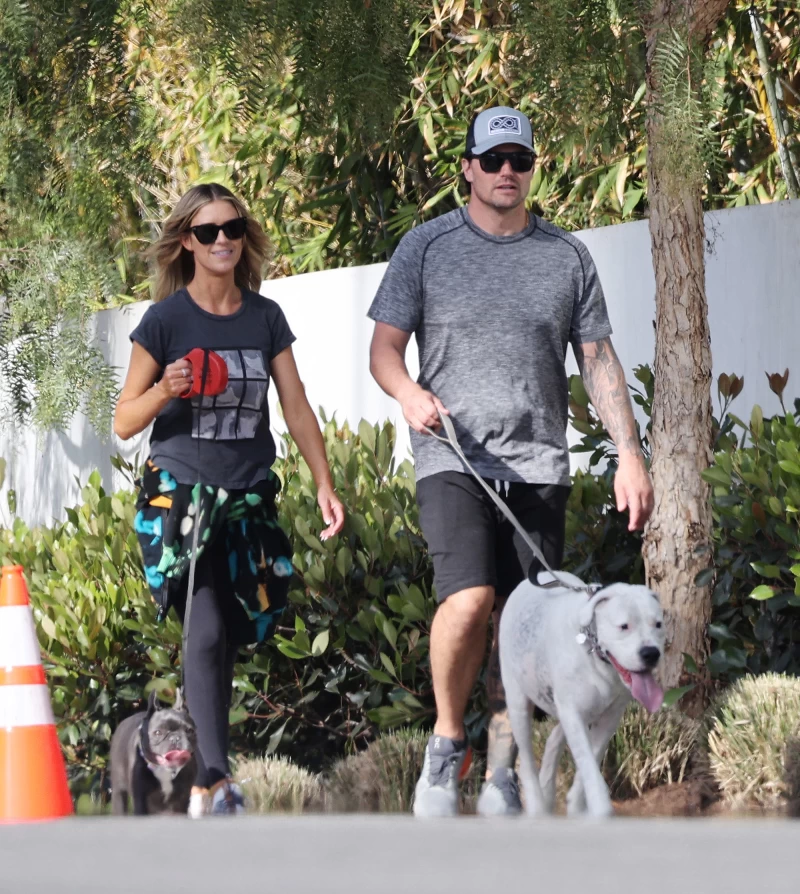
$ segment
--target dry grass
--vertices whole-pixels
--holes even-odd
[[[326,775],[325,784],[327,808],[334,812],[367,812],[396,813],[409,812],[412,806],[414,790],[423,762],[428,733],[404,730],[380,737],[365,750],[337,762]],[[473,760],[473,764],[462,786],[462,804],[464,812],[472,814],[483,774],[479,761]]]
[[[674,709],[664,709],[652,715],[638,705],[632,705],[625,714],[607,750],[602,767],[613,798],[620,799],[636,797],[663,784],[680,783],[686,778],[692,753],[696,742],[699,724]],[[557,813],[563,812],[567,793],[574,779],[574,764],[568,746],[561,757],[557,781],[555,809]],[[555,719],[534,723],[533,742],[535,758],[540,766],[546,741],[555,724]]]
[[[664,708],[652,715],[638,704],[632,704],[625,713],[616,732],[609,745],[603,764],[603,771],[611,790],[612,796],[619,799],[641,797],[644,793],[664,784],[682,783],[686,777],[699,733],[699,723],[673,708]]]
[[[722,694],[709,711],[706,722],[709,771],[727,803],[734,809],[781,809],[800,796],[800,746],[797,741],[800,728],[800,678],[767,673],[763,676],[743,678]]]
[[[318,777],[283,757],[246,758],[237,762],[234,777],[242,788],[248,803],[248,809],[254,813],[298,813],[320,811],[324,806],[324,792]]]

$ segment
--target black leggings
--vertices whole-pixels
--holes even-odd
[[[197,562],[194,592],[189,623],[189,636],[186,654],[181,657],[185,664],[185,695],[190,713],[196,725],[198,740],[198,772],[195,785],[207,788],[229,774],[228,748],[229,744],[229,717],[234,666],[239,647],[230,640],[231,614],[239,604],[229,589],[230,581],[227,565],[227,554],[219,539]],[[183,622],[185,606],[182,602],[176,607]]]

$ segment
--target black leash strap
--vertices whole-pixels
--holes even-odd
[[[186,608],[184,617],[181,662],[181,686],[185,692],[185,667],[189,636],[189,627],[191,608],[193,599],[199,537],[201,496],[200,438],[200,423],[207,376],[209,367],[209,351],[205,348],[200,391],[198,396],[197,415],[197,476],[196,492],[194,504],[194,518],[192,548],[189,567]]]

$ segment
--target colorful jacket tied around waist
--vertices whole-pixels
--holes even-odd
[[[189,485],[179,484],[169,472],[155,466],[149,459],[139,485],[135,528],[142,550],[147,583],[159,608],[159,620],[163,618],[172,605],[185,600],[195,527],[195,507],[198,487],[200,494],[197,560],[219,538],[224,538],[230,576],[230,587],[242,610],[237,616],[237,624],[230,634],[241,644],[261,642],[271,635],[287,601],[289,584],[293,573],[291,543],[278,524],[275,500],[281,485],[274,473],[245,491],[228,491],[223,488],[199,484]]]

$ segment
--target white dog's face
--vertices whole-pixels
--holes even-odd
[[[652,671],[657,667],[664,650],[665,636],[663,613],[657,595],[647,587],[622,584],[615,584],[604,589],[595,609],[595,621],[598,641],[601,647],[608,655],[623,682],[636,700],[640,702],[650,711],[658,710],[663,700],[663,691],[652,675]]]

